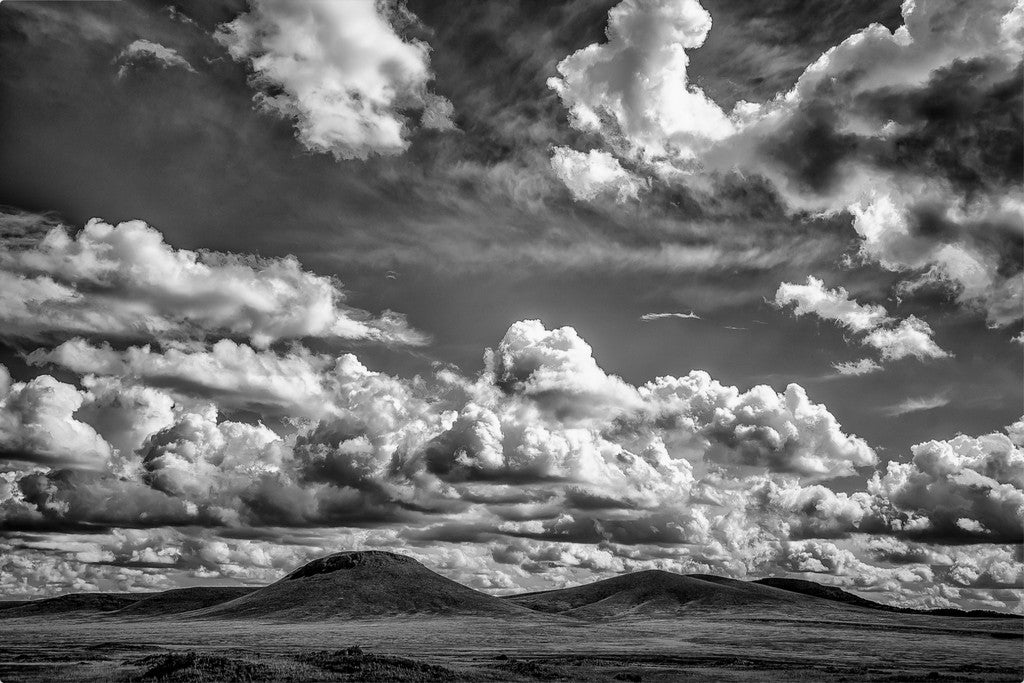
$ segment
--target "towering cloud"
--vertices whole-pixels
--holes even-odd
[[[298,3],[281,0],[251,0],[249,11],[221,26],[217,36],[235,60],[247,63],[252,72],[251,83],[257,90],[256,101],[259,108],[294,121],[298,139],[311,151],[328,152],[340,159],[364,159],[373,154],[392,155],[405,151],[414,125],[404,112],[419,110],[423,128],[452,129],[450,101],[429,91],[431,76],[428,45],[420,40],[408,40],[399,35],[397,25],[417,21],[403,6],[395,2],[314,0]]]
[[[7,469],[21,467],[18,463],[51,466],[71,465],[85,469],[105,467],[112,454],[109,444],[89,425],[73,417],[85,401],[84,395],[73,386],[58,381],[44,374],[27,382],[11,382],[7,369],[0,366],[0,467]]]
[[[606,139],[621,141],[623,150],[642,158],[655,158],[671,154],[690,159],[714,141],[732,134],[733,126],[723,111],[698,88],[688,82],[686,49],[701,47],[711,27],[711,17],[696,0],[624,0],[609,11],[605,43],[590,45],[567,57],[558,64],[559,77],[548,82],[569,110],[571,122],[577,128],[601,133]]]

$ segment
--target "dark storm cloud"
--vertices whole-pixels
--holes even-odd
[[[776,2],[705,0],[703,4],[712,15],[714,23],[704,46],[690,55],[696,82],[724,107],[729,108],[738,100],[765,101],[790,88],[807,66],[828,49],[869,23],[878,22],[893,30],[902,23],[899,0],[859,0],[839,4],[825,0],[785,0]]]

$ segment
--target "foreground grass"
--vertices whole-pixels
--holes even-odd
[[[679,619],[582,622],[557,617],[517,620],[465,617],[428,618],[402,617],[295,624],[230,620],[179,621],[91,619],[67,620],[13,619],[0,623],[0,679],[6,683],[21,681],[290,681],[311,680],[462,681],[466,680],[523,681],[552,680],[616,681],[739,680],[805,681],[836,680],[1021,680],[1024,669],[1020,620],[965,619],[879,614],[834,619],[765,615],[758,618],[696,613]]]

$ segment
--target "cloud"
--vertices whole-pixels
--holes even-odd
[[[835,417],[823,406],[810,401],[805,390],[800,385],[790,384],[782,394],[763,384],[741,393],[736,387],[724,386],[702,371],[693,371],[683,378],[661,377],[640,387],[640,393],[644,400],[644,417],[665,430],[664,439],[675,447],[693,448],[706,461],[738,468],[764,468],[772,472],[797,474],[809,477],[831,477],[854,473],[856,467],[870,466],[876,462],[876,453],[861,439],[844,433]],[[625,421],[623,428],[643,429],[647,424]]]
[[[1021,154],[1024,142],[1019,113],[1023,102],[1020,51],[1024,44],[1019,7],[1011,0],[994,0],[947,8],[940,3],[907,2],[902,5],[904,25],[893,31],[874,23],[828,50],[804,70],[793,87],[760,104],[740,100],[728,114],[687,81],[687,51],[701,47],[712,19],[696,0],[673,2],[625,0],[608,11],[607,42],[588,46],[564,59],[549,86],[560,95],[574,129],[600,134],[608,151],[637,160],[653,178],[672,186],[699,187],[729,173],[766,178],[790,208],[798,212],[852,215],[861,258],[906,276],[900,290],[908,294],[934,285],[950,290],[961,305],[984,312],[991,326],[1006,326],[1020,319],[1024,310],[1024,276],[1018,255],[1022,246],[1020,223],[1024,220]]]
[[[882,366],[872,359],[864,358],[855,361],[834,363],[832,366],[839,375],[848,376],[858,376],[873,373],[882,370]]]
[[[1020,319],[1024,303],[1024,276],[1010,263],[1004,263],[1003,249],[1016,249],[1019,239],[1014,234],[1014,227],[1022,221],[1021,198],[1011,198],[1000,205],[987,205],[980,201],[967,208],[943,206],[927,199],[912,207],[900,206],[889,196],[881,195],[851,206],[854,227],[862,237],[861,252],[888,270],[921,273],[900,285],[905,294],[934,285],[950,287],[958,300],[965,305],[984,309],[990,326],[1006,326]]]
[[[603,151],[593,150],[586,154],[564,147],[555,147],[551,159],[551,167],[555,174],[568,188],[574,199],[588,201],[604,194],[613,195],[618,202],[637,198],[639,193],[646,185],[643,181],[624,169],[615,157]]]
[[[144,63],[154,63],[163,68],[179,67],[191,73],[196,72],[190,63],[175,50],[145,39],[137,39],[124,48],[115,60],[119,65],[117,78],[124,78],[132,68]]]
[[[7,369],[0,365],[0,469],[10,469],[13,461],[45,466],[75,466],[86,469],[102,469],[113,454],[111,447],[92,427],[74,417],[85,401],[85,395],[73,386],[61,382],[48,375],[41,375],[27,382],[12,382]]]
[[[913,357],[921,360],[946,358],[951,356],[934,342],[932,329],[927,323],[912,315],[891,326],[895,322],[881,305],[863,305],[850,298],[844,288],[828,290],[820,279],[809,276],[806,285],[781,283],[776,293],[774,303],[779,307],[795,304],[794,311],[795,315],[813,314],[825,319],[835,321],[853,332],[862,334],[861,343],[876,348],[881,354],[882,360],[897,360],[908,357]],[[854,369],[863,370],[870,366],[858,365]]]
[[[949,542],[992,542],[1021,543],[1024,526],[1024,458],[1018,428],[1016,424],[1003,433],[996,432],[976,437],[962,435],[949,440],[925,442],[912,446],[912,462],[890,462],[883,473],[876,473],[868,485],[868,490],[888,503],[887,522],[898,534],[925,539],[939,539]]]
[[[488,366],[494,377],[495,384],[506,391],[532,397],[540,403],[568,415],[593,414],[605,407],[616,410],[639,403],[636,389],[619,378],[605,373],[594,360],[591,347],[570,326],[548,331],[538,320],[515,322],[509,329],[495,351],[489,355]]]
[[[514,323],[473,378],[439,367],[433,377],[405,379],[371,371],[350,354],[331,359],[295,346],[286,353],[256,350],[228,339],[208,345],[116,348],[75,340],[34,356],[84,375],[81,389],[43,376],[27,383],[2,382],[8,399],[0,402],[0,435],[31,434],[25,425],[42,424],[52,440],[17,437],[23,456],[0,469],[0,531],[53,540],[55,559],[69,576],[95,586],[119,585],[103,566],[122,564],[142,573],[131,581],[157,581],[159,575],[269,580],[285,565],[341,547],[408,547],[438,561],[452,576],[503,589],[596,578],[606,572],[653,568],[743,576],[782,572],[821,572],[841,583],[923,600],[932,585],[997,585],[1016,576],[1013,565],[967,550],[938,575],[918,556],[940,560],[944,551],[868,547],[867,538],[1011,542],[1021,503],[1019,424],[1000,434],[920,444],[909,462],[893,461],[862,490],[836,492],[827,481],[878,463],[868,443],[845,432],[832,414],[795,384],[778,393],[766,385],[741,392],[697,370],[683,377],[663,377],[635,386],[601,369],[589,345],[571,328],[548,329],[537,320]],[[220,411],[244,406],[258,417],[277,416],[274,423],[233,419]],[[23,565],[8,565],[4,571],[35,582],[44,579]],[[89,531],[82,543],[58,539]],[[493,583],[485,579],[496,566],[503,567]]]
[[[425,337],[407,326],[403,317],[389,311],[376,320],[364,311],[343,305],[344,294],[336,280],[305,271],[294,257],[267,258],[229,253],[175,249],[163,241],[161,233],[138,220],[113,226],[94,218],[75,236],[62,227],[53,227],[37,243],[0,252],[0,319],[5,337],[34,339],[91,335],[128,339],[180,339],[238,335],[262,347],[282,339],[321,337],[403,344],[423,344]]]
[[[733,127],[724,112],[697,87],[688,82],[686,50],[702,45],[711,26],[711,17],[696,0],[624,0],[609,11],[605,43],[594,43],[563,59],[557,66],[560,77],[549,79],[548,84],[559,96],[569,111],[571,125],[581,130],[600,132],[605,138],[620,141],[624,150],[640,158],[653,158],[671,153],[684,157],[693,157],[711,142],[729,135]]]
[[[794,314],[798,316],[809,314],[813,314],[824,319],[834,321],[854,332],[867,332],[891,321],[884,307],[880,305],[863,305],[852,299],[844,288],[826,289],[822,280],[809,275],[806,284],[781,283],[775,295],[775,305],[781,307],[794,303]]]
[[[969,6],[944,7],[939,3],[903,3],[904,25],[893,33],[877,24],[860,31],[827,52],[806,69],[791,91],[762,106],[750,108],[743,130],[704,159],[712,166],[746,168],[769,176],[794,208],[852,212],[862,255],[888,269],[909,274],[908,288],[928,283],[948,285],[963,305],[984,309],[991,325],[1004,325],[1021,318],[1021,267],[1003,256],[1020,248],[1021,195],[1021,128],[1013,113],[1021,108],[1019,9],[1011,0],[996,0]]]
[[[882,328],[876,329],[862,339],[862,343],[875,347],[880,351],[884,360],[897,360],[908,357],[914,357],[922,360],[947,358],[951,355],[939,347],[932,338],[933,332],[928,324],[911,314],[894,328]]]
[[[687,313],[672,312],[668,313],[646,313],[641,316],[642,321],[647,322],[664,319],[676,318],[677,319],[686,319],[701,320],[700,316],[691,311]]]
[[[418,109],[422,127],[443,130],[453,129],[451,102],[427,90],[430,79],[429,47],[424,41],[400,37],[398,27],[418,21],[403,5],[362,0],[339,3],[328,0],[314,0],[297,4],[283,0],[250,0],[249,11],[220,26],[216,36],[235,60],[249,65],[258,108],[294,121],[298,140],[310,151],[331,153],[338,159],[365,159],[372,155],[398,155],[408,148],[413,125],[404,112]]]
[[[895,417],[915,412],[929,411],[950,404],[950,399],[945,394],[938,394],[930,397],[910,398],[883,409],[884,413],[890,416]]]
[[[496,535],[504,521],[510,533],[557,538],[589,538],[606,534],[632,544],[646,537],[645,524],[655,524],[655,536],[697,538],[704,532],[703,512],[683,505],[694,484],[696,468],[710,462],[724,471],[764,470],[813,478],[842,475],[875,462],[875,454],[862,440],[844,434],[834,417],[793,384],[781,395],[764,386],[743,393],[698,372],[683,378],[663,378],[638,388],[600,369],[587,345],[571,327],[549,330],[536,320],[513,324],[474,380],[442,369],[430,384],[369,371],[351,354],[329,361],[298,348],[281,355],[222,340],[210,347],[131,348],[121,351],[76,340],[31,356],[85,374],[84,391],[63,384],[58,418],[87,434],[104,449],[88,460],[94,474],[32,474],[9,491],[7,524],[22,528],[66,524],[245,526],[249,524],[307,525],[342,522],[355,525],[478,511],[469,517]],[[280,434],[265,426],[223,419],[219,411],[240,409],[288,421]],[[96,503],[95,496],[115,493],[127,502],[123,509]],[[679,506],[680,520],[651,516],[668,505]],[[47,463],[45,444],[34,446],[28,462]],[[547,522],[561,508],[572,518]],[[137,517],[144,504],[156,507],[154,514]]]
[[[232,410],[253,410],[267,416],[321,416],[331,412],[329,392],[331,360],[323,356],[317,356],[300,347],[282,354],[253,348],[227,339],[221,339],[207,348],[193,345],[171,345],[162,352],[147,346],[115,350],[108,345],[96,346],[82,339],[72,339],[51,350],[37,350],[26,357],[31,364],[55,364],[82,375],[101,375],[114,376],[130,384],[148,385],[181,395],[213,400],[222,408]]]

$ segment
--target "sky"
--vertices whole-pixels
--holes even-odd
[[[311,558],[340,550],[376,548],[403,552],[472,587],[498,593],[562,586],[650,568],[747,578],[793,576],[835,585],[892,605],[1022,611],[1024,518],[1024,148],[1021,119],[1024,4],[1017,2],[665,0],[454,1],[284,0],[40,2],[5,0],[0,9],[0,595],[17,599],[86,591],[266,583]]]

